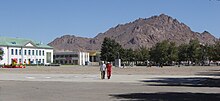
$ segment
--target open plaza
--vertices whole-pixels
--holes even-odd
[[[174,66],[165,66],[161,68],[153,66],[154,67],[139,66],[120,68],[112,67],[112,78],[108,80],[109,79],[100,80],[100,75],[99,66],[76,66],[69,65],[64,66],[63,65],[59,66],[29,66],[25,68],[0,68],[0,101],[79,101],[77,100],[86,101],[128,101],[132,100],[139,101],[220,101],[220,66],[180,66],[182,67]]]

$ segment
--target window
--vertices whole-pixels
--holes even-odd
[[[39,50],[39,54],[41,57],[41,50]]]
[[[27,55],[27,50],[24,50],[24,55]]]
[[[12,44],[16,44],[16,42],[11,42]]]
[[[18,55],[18,49],[15,49],[15,55]]]
[[[45,52],[44,54],[44,49],[42,52],[42,53],[44,57]]]
[[[38,59],[36,59],[36,64],[38,64]]]
[[[32,50],[32,55],[34,55],[34,50]]]
[[[41,59],[39,59],[39,64],[41,64]]]
[[[22,63],[21,59],[19,57],[19,63]]]
[[[25,58],[24,63],[25,65],[27,62]]]
[[[46,52],[46,63],[51,63],[51,60],[52,56],[51,52]]]
[[[31,50],[28,50],[28,55],[31,55]]]
[[[36,55],[38,55],[38,50],[36,50]]]
[[[11,55],[14,55],[14,49],[11,49]]]
[[[19,55],[21,55],[21,48],[19,51]]]
[[[44,63],[44,59],[42,59],[42,63]]]

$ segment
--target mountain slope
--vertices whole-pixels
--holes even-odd
[[[109,30],[104,33],[99,33],[96,37],[92,38],[85,38],[66,35],[56,39],[50,43],[48,43],[56,49],[54,50],[62,50],[79,51],[83,51],[100,50],[102,42],[105,37],[109,37],[114,39],[119,43],[125,48],[131,48],[136,49],[140,47],[140,46],[151,47],[157,43],[162,41],[165,40],[169,40],[175,42],[179,45],[184,43],[188,43],[189,41],[193,39],[197,39],[201,42],[203,43],[214,44],[217,39],[212,35],[209,32],[205,31],[202,33],[194,32],[186,25],[171,17],[164,14],[161,14],[161,15],[143,19],[141,18],[129,23],[117,25],[118,26],[109,29]]]

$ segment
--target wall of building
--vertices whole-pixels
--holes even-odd
[[[53,55],[54,59],[54,63],[59,64],[65,64],[74,65],[78,65],[78,58],[79,56],[77,52],[58,52],[54,53],[54,57]]]
[[[15,58],[18,60],[18,63],[22,63],[26,62],[28,64],[45,64],[52,63],[53,61],[53,49],[46,49],[40,48],[28,47],[24,48],[26,47],[0,47],[1,48],[4,50],[3,60],[0,61],[1,66],[2,65],[4,64],[8,65],[12,63],[12,59]],[[47,53],[49,53],[52,55],[49,57],[47,57]],[[49,59],[50,61],[48,62],[47,60]]]
[[[62,64],[66,64],[79,65],[86,65],[86,62],[90,61],[89,60],[89,53],[85,52],[56,52],[58,53],[54,53],[54,63]]]

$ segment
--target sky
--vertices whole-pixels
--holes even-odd
[[[208,31],[213,35],[218,38],[220,38],[220,0],[0,0],[0,36],[13,37],[26,38],[42,42],[46,44],[52,41],[56,38],[65,35],[73,35],[83,37],[93,38],[99,33],[103,33],[109,29],[118,25],[119,24],[123,24],[131,22],[139,18],[148,18],[155,15],[166,14],[189,26],[193,31],[198,32]]]

